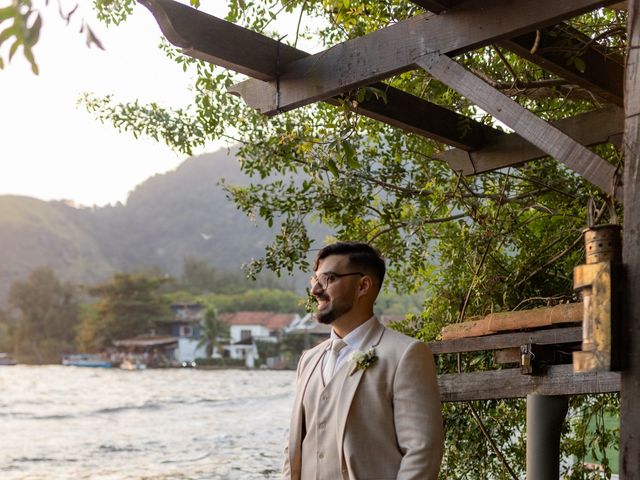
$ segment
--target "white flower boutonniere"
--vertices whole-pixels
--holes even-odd
[[[349,359],[354,365],[350,373],[351,376],[358,370],[365,370],[369,368],[378,358],[376,354],[375,350],[372,346],[370,349],[365,352],[359,350],[355,351],[351,354]]]

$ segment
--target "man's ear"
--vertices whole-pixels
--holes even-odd
[[[372,278],[367,275],[365,275],[360,279],[359,290],[359,295],[365,295],[369,293],[373,288],[373,282]]]

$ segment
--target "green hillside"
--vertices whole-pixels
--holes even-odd
[[[155,269],[174,275],[179,275],[184,257],[188,256],[206,261],[213,266],[225,270],[237,270],[253,257],[260,256],[274,234],[265,225],[257,225],[236,209],[219,184],[222,178],[233,184],[245,184],[249,181],[243,175],[233,154],[225,150],[188,159],[172,172],[154,176],[135,188],[126,203],[99,208],[76,208],[63,202],[45,202],[28,197],[0,196],[0,302],[4,301],[11,283],[25,278],[31,270],[40,266],[51,266],[63,280],[91,283],[105,278],[115,271],[137,271]],[[327,232],[319,229],[316,238],[322,238]]]
[[[64,279],[75,282],[89,282],[109,275],[113,269],[104,258],[99,245],[91,233],[80,226],[67,214],[72,208],[61,202],[44,202],[33,198],[16,196],[0,196],[0,294],[3,299],[12,282],[26,277],[29,272],[38,267],[47,265],[60,272]]]

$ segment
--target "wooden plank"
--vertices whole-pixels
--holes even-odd
[[[493,352],[494,362],[498,364],[520,364],[522,355],[520,348],[516,347],[511,348],[498,350]]]
[[[458,353],[484,351],[509,348],[531,343],[543,345],[549,345],[581,342],[582,338],[582,326],[578,327],[567,327],[492,335],[482,337],[464,338],[435,342],[429,344],[434,354]]]
[[[607,193],[622,197],[622,188],[617,183],[615,167],[570,137],[521,106],[445,55],[433,54],[422,58],[417,63],[438,79],[463,95],[512,129],[528,141],[558,160],[593,184],[597,186]]]
[[[468,152],[460,149],[451,149],[440,153],[435,157],[447,162],[451,168],[465,175],[470,175],[492,171],[501,168],[518,165],[547,156],[547,154],[517,134],[513,133],[495,136],[481,149]],[[553,126],[583,145],[590,146],[609,142],[616,144],[624,128],[624,117],[623,110],[615,106],[611,106],[606,108],[593,111],[572,117],[550,122]]]
[[[590,91],[603,99],[616,105],[623,106],[624,60],[617,55],[600,47],[590,38],[566,24],[561,24],[542,29],[537,32],[530,32],[498,43],[522,57],[563,78]],[[584,51],[578,56],[579,62],[573,61],[566,49],[573,47],[585,47]],[[532,54],[532,46],[538,42],[536,50]],[[584,69],[580,66],[583,61]]]
[[[583,303],[571,303],[525,310],[493,313],[485,316],[460,323],[456,323],[445,326],[441,332],[443,340],[474,337],[494,334],[499,332],[539,328],[550,327],[556,325],[581,322],[583,317]]]
[[[262,80],[272,80],[276,78],[276,66],[309,56],[307,52],[279,43],[275,40],[222,20],[171,0],[140,0],[154,15],[162,31],[170,42],[183,49],[186,54]],[[499,134],[500,132],[469,118],[384,84],[375,84],[371,86],[386,92],[387,102],[373,98],[359,104],[354,110],[358,113],[417,134],[464,149],[479,148],[487,143],[488,139]],[[327,100],[333,104],[339,103],[338,98]]]
[[[548,368],[545,375],[524,375],[520,373],[520,369],[508,369],[470,373],[452,374],[443,374],[438,377],[441,401],[446,402],[516,398],[525,397],[529,394],[550,395],[571,395],[609,393],[620,391],[620,374],[616,372],[600,372],[574,373],[572,365],[555,365]]]
[[[640,480],[640,416],[638,412],[638,400],[640,396],[640,298],[638,294],[640,290],[640,0],[628,0],[628,52],[625,81],[625,119],[624,156],[625,160],[624,179],[628,186],[625,190],[625,201],[623,243],[623,261],[625,272],[625,280],[623,284],[623,318],[622,331],[626,344],[623,349],[625,353],[622,374],[621,398],[620,463],[620,480]]]
[[[437,14],[441,13],[450,9],[457,3],[460,3],[456,0],[410,0],[415,4],[420,6],[426,10],[430,11]]]
[[[373,86],[386,92],[386,102],[382,99],[372,99],[357,105],[353,110],[358,113],[416,134],[466,150],[484,147],[493,138],[500,136],[502,132],[467,117],[384,84],[374,84]]]
[[[137,0],[151,11],[166,38],[173,44],[183,49],[185,54],[261,80],[270,80],[277,76],[277,65],[274,60],[277,56],[284,64],[305,57],[306,53],[278,42],[270,38],[172,0]]]
[[[327,50],[284,66],[279,81],[264,82],[249,80],[233,86],[231,90],[244,98],[248,105],[267,115],[273,115],[340,94],[414,68],[423,56],[436,52],[453,56],[507,38],[514,37],[532,30],[557,23],[605,4],[613,3],[615,0],[562,0],[483,0],[480,8],[476,0],[466,0],[444,15],[425,14],[413,17],[372,33],[339,44]]]

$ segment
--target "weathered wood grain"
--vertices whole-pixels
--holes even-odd
[[[153,14],[166,37],[173,44],[182,48],[185,54],[219,65],[264,81],[276,79],[278,66],[309,56],[307,52],[280,43],[273,39],[240,27],[171,0],[140,0]],[[480,148],[500,132],[469,118],[379,82],[371,86],[386,92],[387,100],[373,98],[358,104],[354,109],[358,113],[411,132],[463,149]],[[339,103],[337,98],[325,100],[333,104]]]
[[[234,86],[232,90],[244,98],[248,105],[267,115],[272,115],[324,99],[414,68],[421,57],[435,52],[452,56],[504,39],[520,35],[529,31],[556,23],[615,1],[572,0],[482,0],[481,7],[477,1],[467,0],[442,15],[425,14],[405,20],[367,35],[344,42],[324,51],[283,66],[279,82],[264,82],[249,80]],[[276,88],[279,92],[276,100]]]
[[[460,323],[455,323],[445,326],[441,332],[443,340],[450,340],[460,338],[476,337],[494,334],[499,332],[548,327],[555,325],[581,322],[583,315],[583,303],[571,303],[525,310],[494,313]]]
[[[482,337],[464,338],[434,342],[429,344],[434,354],[458,353],[484,351],[511,348],[530,343],[543,345],[547,345],[582,342],[582,326],[578,327],[566,327],[510,333],[496,334]]]
[[[624,148],[625,161],[624,178],[626,183],[623,242],[623,262],[626,274],[623,286],[623,335],[626,340],[624,351],[626,363],[623,367],[621,391],[620,468],[620,480],[640,480],[640,416],[638,408],[638,402],[640,398],[640,299],[638,293],[640,289],[640,0],[628,0],[628,54],[625,81],[625,125]]]
[[[548,368],[544,375],[522,375],[519,369],[507,369],[472,373],[450,374],[443,374],[438,377],[441,401],[446,402],[515,398],[522,398],[529,394],[550,395],[569,395],[592,394],[616,392],[620,390],[620,374],[616,372],[602,372],[574,373],[572,365],[556,365]]]
[[[483,124],[471,118],[457,113],[390,86],[381,83],[372,85],[386,92],[386,100],[373,98],[358,104],[352,109],[358,113],[402,129],[406,131],[430,138],[464,150],[482,148],[494,138],[501,135],[500,131]]]
[[[185,54],[261,80],[270,80],[277,76],[277,65],[274,59],[278,56],[283,64],[305,57],[306,53],[278,42],[270,38],[172,0],[137,0],[152,12],[164,36],[173,44],[183,49]]]
[[[440,153],[435,157],[447,162],[451,168],[466,175],[470,175],[492,171],[501,168],[518,165],[547,156],[547,154],[517,134],[513,133],[493,137],[482,149],[470,151],[454,148]],[[609,142],[618,144],[620,134],[624,131],[624,111],[614,105],[606,108],[559,120],[549,123],[584,146],[590,146]]]
[[[420,6],[426,10],[439,14],[454,7],[456,3],[460,3],[459,0],[410,0],[415,4]]]
[[[464,96],[508,126],[525,139],[558,160],[593,184],[610,194],[614,194],[621,198],[622,189],[617,183],[616,168],[612,165],[570,137],[524,108],[445,55],[433,54],[422,58],[417,63],[432,75]]]

